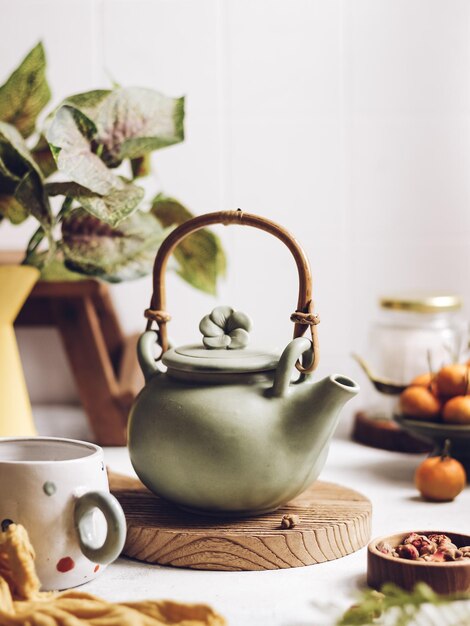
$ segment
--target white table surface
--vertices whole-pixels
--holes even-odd
[[[339,560],[301,568],[261,572],[209,572],[149,565],[123,558],[119,559],[105,570],[101,576],[81,588],[112,601],[167,598],[181,601],[208,603],[226,618],[230,626],[333,626],[337,614],[354,602],[357,590],[365,586],[366,548]],[[372,537],[415,529],[443,529],[470,533],[470,491],[468,487],[451,503],[430,503],[422,501],[413,485],[414,470],[425,456],[395,453],[369,448],[347,440],[334,439],[321,479],[342,484],[357,490],[367,496],[373,504]],[[134,475],[126,448],[105,448],[105,462],[113,471]],[[54,423],[50,410],[41,409],[34,411],[41,425],[40,433],[64,436],[64,409],[56,409],[56,417],[61,416],[61,432],[51,432]],[[69,436],[80,436],[77,429],[70,431]],[[76,416],[81,412],[75,408]]]

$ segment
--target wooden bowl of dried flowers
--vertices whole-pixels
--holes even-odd
[[[425,582],[436,592],[442,594],[452,594],[470,591],[470,535],[429,530],[423,531],[405,532],[377,538],[370,542],[368,549],[367,583],[371,587],[379,589],[386,583],[393,583],[406,590],[412,590],[417,582]]]

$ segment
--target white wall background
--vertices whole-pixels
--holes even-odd
[[[109,75],[124,85],[150,86],[171,95],[187,94],[186,143],[156,153],[154,161],[162,187],[199,213],[211,210],[241,208],[277,220],[298,236],[312,261],[315,300],[322,320],[319,330],[322,353],[320,374],[338,371],[361,378],[349,355],[351,348],[361,344],[381,293],[415,288],[460,292],[468,305],[470,292],[470,2],[464,0],[64,0],[1,0],[0,82],[40,38],[46,45],[54,102],[71,93],[109,85]],[[172,332],[175,343],[193,339],[199,319],[219,300],[252,313],[260,342],[286,343],[292,330],[289,316],[296,302],[296,274],[287,250],[263,234],[243,228],[219,228],[229,256],[229,272],[216,300],[198,293],[172,277],[169,282],[169,310],[173,313]],[[20,336],[31,394],[37,402],[73,400],[75,394],[57,336],[40,330],[26,330]],[[142,312],[150,298],[150,281],[146,279],[112,288],[126,330],[143,329]],[[34,225],[0,227],[0,247],[23,248]]]

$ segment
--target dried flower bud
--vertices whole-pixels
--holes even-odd
[[[443,549],[439,549],[432,555],[430,560],[433,562],[444,562],[445,560],[444,555],[444,551]]]
[[[422,544],[420,548],[418,548],[420,555],[421,556],[425,556],[434,554],[438,548],[436,544],[433,542],[429,542],[429,540],[426,544],[426,542]]]
[[[462,557],[466,558],[470,558],[470,546],[465,546],[461,548],[460,547],[461,554],[462,552]]]
[[[417,549],[413,545],[409,544],[402,544],[397,547],[396,550],[399,557],[402,558],[412,560],[417,560],[419,557],[419,553]]]
[[[386,542],[382,541],[383,542],[379,542],[376,546],[376,549],[380,552],[384,554],[392,554],[394,550],[390,544]]]
[[[446,535],[442,534],[434,533],[432,533],[428,535],[428,539],[432,542],[436,543],[439,547],[440,544],[445,544],[452,543],[451,539]]]
[[[449,548],[445,546],[439,548],[432,556],[431,560],[434,562],[439,562],[460,560],[462,557],[462,553],[459,549],[453,548]]]
[[[404,538],[402,544],[392,548],[387,542],[381,542],[376,546],[379,551],[385,554],[390,554],[394,557],[412,560],[419,560],[427,562],[441,562],[462,560],[465,558],[470,558],[470,545],[459,549],[446,534],[432,533],[428,536],[413,532]]]
[[[458,549],[450,549],[448,548],[443,550],[444,555],[444,559],[447,561],[453,561],[458,560],[462,558],[462,552]]]
[[[281,522],[281,528],[286,529],[292,528],[298,524],[299,522],[299,516],[294,514],[287,514],[282,517]]]
[[[412,545],[416,548],[421,556],[428,554],[432,554],[436,551],[437,547],[435,543],[430,541],[425,535],[419,535],[413,532],[403,543]]]

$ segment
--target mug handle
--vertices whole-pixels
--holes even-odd
[[[126,535],[126,522],[123,510],[117,499],[109,493],[104,491],[90,491],[77,498],[74,509],[74,520],[80,547],[82,552],[90,561],[101,564],[108,564],[119,556],[124,546]],[[99,509],[105,517],[107,524],[107,532],[105,540],[102,546],[95,548],[90,545],[93,535],[89,519],[89,515],[95,508]]]

